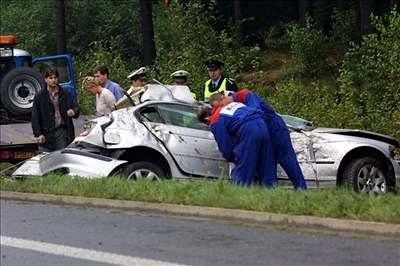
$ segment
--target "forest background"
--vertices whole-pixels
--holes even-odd
[[[400,0],[305,0],[293,1],[277,0],[273,1],[235,0],[231,1],[213,0],[97,0],[90,1],[70,0],[1,0],[0,17],[0,35],[14,34],[18,36],[20,41],[19,47],[28,51],[35,57],[66,52],[72,53],[77,81],[79,85],[78,100],[84,113],[92,113],[94,109],[94,98],[83,92],[80,86],[83,77],[92,74],[96,64],[106,64],[111,70],[110,78],[128,89],[129,81],[126,77],[129,72],[143,65],[149,66],[151,77],[166,83],[171,83],[169,75],[176,70],[184,69],[190,72],[189,87],[201,97],[203,84],[208,78],[204,61],[211,57],[225,61],[225,76],[235,79],[239,86],[253,89],[273,105],[278,112],[298,116],[314,122],[314,126],[367,129],[400,138]]]

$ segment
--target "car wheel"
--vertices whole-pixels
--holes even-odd
[[[13,69],[3,76],[0,87],[0,91],[1,101],[4,107],[12,113],[17,115],[30,114],[33,103],[33,100],[37,92],[43,88],[44,88],[44,82],[42,77],[40,73],[36,70],[32,68],[28,67],[22,67]]]
[[[130,164],[126,166],[122,169],[122,174],[128,179],[132,179],[136,180],[141,179],[145,179],[153,181],[159,181],[166,176],[165,172],[157,165],[151,162],[147,162],[141,161],[143,162],[135,162]]]
[[[384,168],[382,163],[378,160],[374,158],[368,157],[364,157],[353,160],[348,164],[343,173],[343,179],[345,186],[353,189],[358,192],[366,194],[383,194],[387,192],[387,185],[386,172]]]

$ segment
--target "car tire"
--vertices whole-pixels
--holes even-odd
[[[2,104],[7,110],[15,115],[23,115],[31,113],[34,98],[36,94],[40,90],[45,87],[44,82],[42,75],[38,71],[33,68],[27,67],[22,67],[13,69],[3,76],[1,81],[0,88],[0,96]]]
[[[125,178],[130,179],[136,180],[141,179],[145,179],[153,181],[159,181],[166,177],[166,173],[157,165],[151,162],[139,161],[141,162],[134,162],[129,164],[122,169],[122,174]]]
[[[355,159],[349,162],[345,169],[343,173],[343,183],[347,188],[351,188],[355,191],[365,194],[383,194],[387,192],[387,172],[380,161],[374,158],[370,157],[364,157]]]

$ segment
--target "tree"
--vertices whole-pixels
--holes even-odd
[[[370,0],[359,0],[359,11],[360,31],[362,35],[372,32],[371,31],[371,24],[370,19],[371,9],[371,5]]]
[[[57,0],[55,1],[56,17],[56,50],[58,54],[62,54],[66,53],[66,41],[65,34],[66,30],[65,25],[65,9],[64,0]]]
[[[152,5],[151,0],[140,0],[141,23],[142,28],[143,50],[143,64],[147,66],[153,64],[155,59],[155,52],[154,35],[152,15]]]
[[[310,12],[310,1],[308,0],[299,0],[298,3],[298,15],[299,23],[301,26],[305,26],[306,22],[305,18],[307,13]]]
[[[236,36],[238,40],[241,40],[242,34],[242,25],[241,5],[241,1],[239,0],[234,0],[233,4],[234,12],[234,22],[235,26]]]

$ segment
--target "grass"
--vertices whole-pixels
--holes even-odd
[[[152,182],[144,180],[134,181],[127,181],[117,177],[98,179],[73,178],[59,175],[51,175],[44,177],[39,177],[22,180],[17,180],[1,177],[0,182],[1,190],[9,191],[90,197],[163,203],[167,203],[237,209],[276,213],[325,217],[394,223],[400,223],[400,196],[390,193],[375,197],[370,197],[346,190],[335,189],[311,190],[304,192],[281,188],[271,190],[261,187],[243,187],[234,185],[225,180],[211,181],[204,180],[200,181],[176,181],[168,180],[160,182]]]

